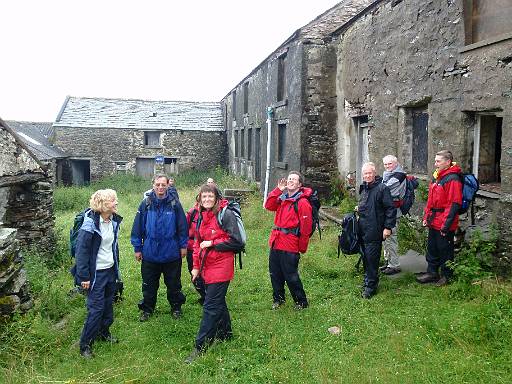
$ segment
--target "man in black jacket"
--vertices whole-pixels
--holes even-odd
[[[389,188],[386,184],[382,183],[382,178],[376,175],[376,169],[374,163],[368,162],[363,165],[362,170],[362,174],[363,182],[360,187],[359,192],[359,202],[357,208],[359,219],[359,235],[362,242],[363,262],[365,273],[362,296],[363,298],[368,299],[376,294],[378,283],[378,270],[383,240],[389,237],[396,224],[396,209],[393,202]]]

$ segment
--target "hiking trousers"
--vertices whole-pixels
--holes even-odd
[[[362,244],[363,257],[362,257],[365,274],[363,283],[364,287],[372,293],[376,292],[379,280],[378,271],[381,252],[382,246],[382,241],[370,241]]]
[[[227,291],[230,281],[215,283],[205,285],[206,291],[205,300],[203,306],[203,314],[199,330],[196,339],[195,345],[198,350],[205,350],[215,339],[222,340],[226,340],[232,338],[232,332],[230,316],[226,301]]]
[[[396,218],[396,226],[392,230],[391,235],[385,240],[383,244],[384,254],[384,258],[387,262],[387,266],[393,268],[399,268],[400,266],[398,251],[398,243],[397,230],[399,226],[399,222],[400,218]]]
[[[454,261],[454,232],[452,231],[446,233],[443,237],[440,231],[430,228],[429,229],[427,244],[427,249],[426,260],[428,264],[427,272],[437,274],[440,270],[442,275],[449,279],[453,276],[453,272],[446,264],[447,261]]]
[[[172,310],[180,309],[181,305],[185,303],[186,299],[181,290],[181,273],[182,259],[180,258],[174,261],[165,263],[155,263],[143,260],[141,264],[142,288],[143,299],[139,304],[139,308],[144,312],[152,313],[156,305],[160,277],[163,273],[164,282],[167,288],[167,298]]]
[[[110,335],[109,329],[114,320],[113,307],[113,299],[114,299],[116,275],[114,267],[101,270],[96,270],[95,282],[91,282],[92,286],[87,291],[87,315],[82,332],[80,340],[80,349],[82,350],[87,346],[91,346],[95,339],[101,336],[106,337]]]
[[[295,303],[304,307],[308,306],[307,298],[299,275],[298,268],[300,257],[299,253],[283,251],[282,250],[270,249],[269,258],[269,270],[271,282],[273,290],[273,302],[285,302],[285,293],[284,284],[286,283],[290,291],[290,293]]]

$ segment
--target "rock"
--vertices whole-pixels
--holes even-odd
[[[331,326],[333,327],[328,328],[328,332],[333,335],[340,335],[341,333],[341,327],[335,326]]]

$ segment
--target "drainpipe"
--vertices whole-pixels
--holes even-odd
[[[267,198],[269,185],[270,171],[271,148],[272,132],[272,125],[273,107],[267,107],[267,121],[266,119],[267,127],[267,144],[266,163],[265,184],[264,195],[264,199],[263,206],[265,203]]]

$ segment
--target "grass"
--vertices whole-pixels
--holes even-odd
[[[478,285],[455,283],[448,287],[418,286],[411,274],[399,279],[382,278],[378,295],[368,301],[360,299],[358,286],[363,277],[354,270],[355,258],[336,258],[336,229],[324,229],[321,242],[314,234],[308,251],[301,259],[301,276],[311,304],[310,308],[297,312],[290,301],[277,311],[271,311],[271,289],[268,273],[268,233],[272,223],[272,214],[263,210],[261,201],[256,195],[242,208],[249,239],[243,270],[237,269],[227,297],[235,335],[232,341],[213,345],[207,353],[190,366],[182,362],[192,348],[201,317],[201,310],[184,264],[182,276],[183,288],[187,297],[183,319],[172,320],[163,287],[159,292],[156,314],[146,323],[138,322],[137,302],[140,298],[140,265],[134,260],[129,235],[136,207],[150,183],[135,179],[120,178],[83,188],[64,188],[56,191],[55,200],[60,202],[57,214],[58,251],[51,266],[41,262],[35,253],[27,257],[26,264],[36,301],[35,310],[2,327],[0,337],[0,382],[5,383],[362,383],[506,383],[512,382],[512,298],[511,285],[487,280]],[[70,265],[65,240],[75,214],[85,206],[92,191],[100,186],[115,186],[120,195],[120,212],[124,217],[120,240],[122,272],[125,284],[125,299],[115,306],[115,322],[111,331],[122,340],[118,345],[94,344],[95,359],[87,362],[79,357],[77,344],[86,311],[82,297],[67,297],[72,281],[66,270]],[[176,181],[181,200],[187,209],[192,204],[197,184],[206,179],[206,174],[195,174]],[[214,176],[221,186],[242,186],[241,181],[220,173]],[[341,335],[333,336],[326,330],[332,326],[341,327]]]

